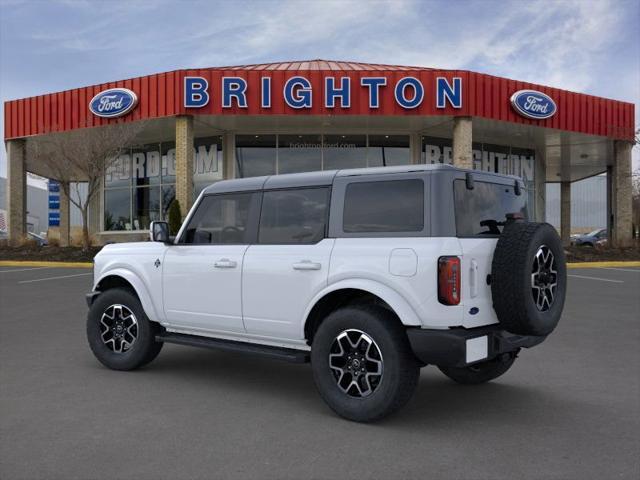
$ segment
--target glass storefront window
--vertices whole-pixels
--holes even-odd
[[[131,181],[131,156],[128,150],[119,155],[106,169],[105,180],[105,187],[116,187],[129,186]]]
[[[408,135],[369,135],[368,162],[368,167],[383,166],[406,165],[410,163],[410,139]]]
[[[322,135],[278,135],[278,173],[282,174],[287,173],[294,173],[322,170]]]
[[[193,180],[194,184],[194,200],[205,187],[221,179],[222,179],[222,136],[213,136],[211,137],[195,139],[194,166]]]
[[[367,162],[366,135],[325,135],[323,145],[323,170],[339,169],[358,168],[367,167]]]
[[[276,174],[276,160],[277,156],[276,143],[276,135],[236,135],[235,140],[235,152],[237,172],[237,177],[242,178]]]
[[[171,203],[175,198],[175,185],[163,185],[161,188],[161,197],[162,219],[168,219],[168,213]]]
[[[163,184],[168,184],[175,183],[175,142],[163,142],[161,145],[161,179]]]
[[[160,144],[151,144],[133,148],[131,153],[132,171],[132,180],[134,186],[159,185],[161,180],[161,155]]]
[[[106,189],[104,197],[104,230],[116,230],[120,231],[127,230],[131,230],[131,188],[119,188],[117,189]]]
[[[133,213],[132,230],[147,230],[151,221],[155,221],[160,220],[160,187],[141,187],[133,189]]]

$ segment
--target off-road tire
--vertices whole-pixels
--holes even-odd
[[[104,365],[110,369],[127,371],[137,369],[151,362],[159,353],[164,343],[155,341],[156,335],[161,332],[162,328],[159,324],[150,321],[147,317],[137,296],[128,289],[114,288],[101,293],[93,302],[87,316],[87,338],[91,349],[96,358]],[[121,305],[126,307],[135,317],[137,324],[136,338],[128,350],[121,352],[116,352],[103,342],[101,321],[106,311],[113,305]]]
[[[438,367],[442,373],[457,383],[465,385],[475,385],[485,383],[495,379],[506,373],[513,364],[516,358],[515,353],[510,355],[500,356],[494,359],[465,367],[448,367],[440,366]]]
[[[412,352],[404,328],[394,314],[383,308],[365,305],[341,308],[331,313],[320,325],[313,339],[311,354],[312,367],[315,384],[321,396],[333,411],[339,415],[352,421],[367,422],[378,420],[396,411],[408,402],[414,392],[418,382],[420,367]],[[383,373],[375,389],[367,396],[356,398],[345,393],[338,385],[336,375],[330,366],[329,356],[337,338],[342,332],[355,330],[362,332],[374,341],[381,355]]]
[[[566,261],[561,241],[554,227],[546,223],[539,223],[516,221],[505,227],[497,243],[492,263],[491,284],[493,307],[500,322],[505,329],[513,334],[542,336],[550,334],[557,325],[563,309],[566,292]],[[537,268],[536,255],[543,248],[552,253],[556,272],[553,277],[557,284],[553,294],[553,300],[546,310],[540,310],[535,300],[536,289],[532,288],[533,278],[533,270]]]

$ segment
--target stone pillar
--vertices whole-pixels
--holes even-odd
[[[235,135],[231,133],[224,133],[223,138],[222,151],[223,155],[222,176],[223,179],[234,179],[236,176],[235,142]]]
[[[471,117],[454,117],[453,136],[453,151],[452,155],[453,165],[460,168],[473,169],[472,138],[472,121]]]
[[[60,183],[60,212],[59,235],[60,246],[66,247],[70,245],[70,204],[69,197],[65,191],[69,191],[70,186],[67,181],[65,186],[62,181]]]
[[[413,133],[410,137],[411,164],[419,164],[423,163],[422,158],[422,136],[418,133]]]
[[[562,243],[565,247],[570,245],[571,223],[571,181],[561,181],[560,201],[561,205],[560,231]]]
[[[612,227],[609,236],[611,245],[617,247],[623,247],[630,246],[632,242],[632,171],[631,160],[632,142],[616,141],[614,147],[615,155],[611,181]]]
[[[175,125],[176,163],[176,198],[179,202],[183,221],[186,216],[193,203],[193,177],[194,155],[194,137],[193,116],[177,116]]]
[[[24,140],[18,139],[16,140],[10,140],[6,142],[7,152],[7,218],[9,242],[13,245],[19,244],[24,238],[27,232],[26,223],[26,216],[27,212],[26,207],[27,196],[26,179],[25,156],[26,145]]]
[[[535,199],[533,207],[535,210],[535,222],[546,222],[546,159],[541,151],[536,150],[535,169],[534,175],[535,195]]]

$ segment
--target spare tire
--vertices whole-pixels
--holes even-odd
[[[521,221],[511,221],[505,226],[496,246],[492,264],[491,287],[493,306],[499,320],[506,330],[514,334],[543,336],[552,332],[557,325],[563,309],[566,292],[566,260],[560,239],[554,227],[546,223],[537,223]]]

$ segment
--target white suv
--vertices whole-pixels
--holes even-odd
[[[471,384],[489,381],[509,370],[521,348],[539,344],[556,327],[563,308],[566,285],[565,259],[558,235],[551,225],[527,222],[527,192],[516,177],[439,166],[410,166],[332,171],[220,181],[203,190],[175,239],[169,237],[167,223],[154,221],[151,226],[151,242],[110,244],[95,257],[94,288],[87,296],[88,307],[87,338],[96,357],[110,369],[131,370],[153,361],[165,342],[230,350],[297,362],[311,361],[315,382],[322,397],[335,412],[354,421],[372,421],[393,412],[409,400],[418,382],[420,367],[431,363],[456,382]]]

